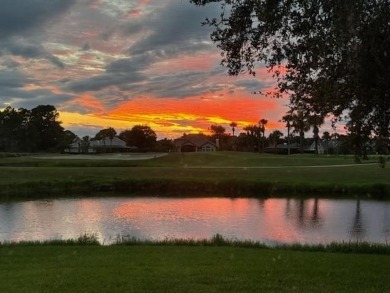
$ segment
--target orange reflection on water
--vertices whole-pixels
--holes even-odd
[[[251,207],[247,201],[238,199],[205,198],[193,199],[179,199],[181,200],[165,198],[163,199],[155,198],[151,200],[133,200],[122,204],[113,210],[113,215],[117,218],[123,219],[148,218],[152,218],[157,221],[162,220],[184,220],[200,218],[206,214],[214,215],[213,217],[221,219],[230,217],[231,213],[244,213]]]

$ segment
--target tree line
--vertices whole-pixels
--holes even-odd
[[[22,108],[16,109],[9,106],[0,112],[0,152],[35,152],[40,151],[45,152],[61,152],[77,139],[82,142],[82,152],[87,152],[90,142],[107,138],[112,141],[115,136],[125,141],[126,145],[140,151],[161,151],[166,152],[174,150],[174,140],[167,139],[157,140],[156,132],[151,127],[144,125],[136,125],[119,133],[112,127],[101,129],[93,137],[85,136],[80,139],[72,132],[63,128],[59,119],[59,113],[53,105],[40,105],[30,110]],[[214,124],[209,127],[209,135],[199,133],[214,142],[218,139],[221,150],[264,152],[272,148],[276,148],[278,144],[290,144],[295,143],[300,146],[300,152],[303,152],[306,147],[314,142],[316,146],[314,153],[318,153],[318,145],[321,140],[327,144],[337,141],[337,149],[327,148],[329,152],[342,154],[353,153],[355,148],[355,138],[352,134],[343,135],[324,132],[322,138],[318,135],[321,122],[316,119],[308,119],[302,114],[295,113],[281,118],[286,122],[287,133],[286,137],[280,130],[273,130],[267,137],[265,131],[269,120],[262,118],[255,124],[247,125],[239,132],[237,122],[230,122],[231,134],[221,125]],[[362,153],[364,157],[369,153],[389,154],[389,145],[383,143],[379,136],[373,136],[362,146]],[[304,135],[312,128],[312,136],[307,139]]]
[[[0,112],[0,152],[60,152],[65,150],[73,141],[78,140],[82,142],[81,148],[82,152],[87,152],[89,143],[94,140],[100,140],[106,138],[111,139],[118,137],[126,142],[127,145],[134,147],[138,150],[146,151],[155,150],[168,151],[170,147],[169,140],[164,139],[157,142],[157,136],[154,130],[145,125],[136,125],[129,129],[122,131],[118,134],[114,128],[110,127],[98,131],[93,137],[85,136],[81,138],[69,130],[64,129],[61,125],[62,123],[59,119],[59,114],[55,107],[51,105],[40,105],[30,110],[23,108],[16,109],[9,106]]]
[[[263,118],[259,120],[258,124],[245,125],[236,137],[235,134],[238,130],[236,121],[229,124],[231,128],[231,135],[223,125],[211,125],[209,129],[211,133],[209,138],[219,140],[220,150],[250,151],[253,152],[273,152],[277,153],[277,148],[283,145],[287,148],[287,145],[294,146],[294,151],[299,153],[310,152],[318,154],[320,145],[323,149],[324,153],[344,155],[349,154],[354,154],[355,146],[355,141],[354,136],[349,133],[343,134],[324,132],[320,137],[318,120],[314,119],[312,120],[308,119],[302,115],[293,115],[287,118],[283,117],[281,121],[286,121],[287,135],[285,135],[279,130],[275,130],[266,135],[265,132],[268,120]],[[380,154],[389,155],[389,144],[383,144],[383,140],[379,136],[373,135],[362,147],[361,151],[362,157],[366,159],[369,154]],[[311,129],[313,135],[305,136]],[[310,145],[314,145],[313,150],[307,150]]]
[[[71,132],[66,130],[61,126],[61,122],[58,120],[59,114],[55,107],[51,105],[40,105],[30,110],[23,108],[16,109],[9,106],[0,112],[0,151],[7,152],[26,152],[49,151],[57,151],[61,150],[67,145],[72,142],[76,136]]]

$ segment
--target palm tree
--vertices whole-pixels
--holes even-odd
[[[268,122],[268,120],[263,118],[264,119],[260,119],[259,123],[259,127],[262,134],[261,143],[261,150],[263,153],[264,148],[265,136],[265,126]]]
[[[116,135],[116,132],[114,128],[110,127],[108,127],[108,128],[100,130],[95,136],[95,139],[100,140],[102,140],[105,147],[105,139],[108,138],[109,138],[110,142],[110,153],[112,150],[112,141]]]
[[[330,133],[327,131],[326,130],[323,134],[322,139],[324,140],[324,144],[325,144],[324,148],[326,152],[326,154],[329,154],[329,142],[331,139]]]
[[[309,123],[308,116],[306,116],[302,110],[297,110],[296,114],[292,108],[282,119],[283,121],[287,121],[287,126],[289,130],[291,126],[292,127],[294,128],[293,132],[299,133],[300,139],[300,150],[302,154],[303,152],[304,133],[308,131],[311,127],[311,124]]]
[[[231,128],[232,126],[232,131],[233,137],[235,132],[235,127],[237,127],[237,123],[232,121],[229,125]]]
[[[281,121],[278,122],[286,122],[287,132],[287,139],[288,155],[290,155],[290,131],[292,124],[291,126],[292,116],[292,110],[290,111],[288,111],[286,115],[282,117]]]
[[[269,137],[269,141],[273,144],[274,144],[274,152],[276,153],[278,143],[281,137],[283,137],[283,133],[281,131],[277,130],[276,130],[271,133],[270,133]]]
[[[246,134],[250,139],[251,143],[251,147],[253,151],[258,147],[259,143],[261,130],[260,130],[259,126],[255,125],[249,125],[243,128],[246,132]]]
[[[319,138],[319,127],[324,123],[324,119],[322,116],[313,114],[307,117],[307,120],[311,127],[312,125],[313,129],[313,136],[315,144],[315,154],[318,154],[318,148],[320,136]]]

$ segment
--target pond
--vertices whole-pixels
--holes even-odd
[[[260,241],[270,245],[278,243],[328,243],[334,241],[365,241],[383,243],[390,241],[390,202],[359,200],[299,199],[287,199],[221,198],[217,197],[189,198],[134,197],[105,197],[103,198],[83,198],[42,200],[6,203],[0,203],[0,241],[43,240],[76,238],[86,233],[96,234],[102,243],[110,243],[118,236],[146,239],[183,238],[203,239],[210,238],[217,233],[229,238]]]

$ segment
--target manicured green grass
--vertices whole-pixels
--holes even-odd
[[[107,247],[97,246],[28,246],[21,245],[0,247],[0,292],[7,292],[217,292],[388,292],[390,288],[390,255],[369,255],[263,249],[259,248],[192,246],[111,246]]]
[[[82,192],[110,191],[131,193],[142,192],[157,194],[176,195],[197,194],[201,196],[206,193],[221,194],[232,196],[256,196],[260,197],[279,196],[318,196],[329,196],[340,195],[385,198],[390,196],[390,168],[380,168],[378,164],[354,164],[352,158],[332,156],[299,155],[287,156],[266,155],[251,153],[224,152],[214,153],[173,153],[164,157],[143,161],[99,160],[57,160],[22,157],[2,159],[0,165],[0,196],[9,198],[17,195],[38,196],[61,193],[72,194]]]
[[[283,155],[264,154],[245,152],[210,152],[208,153],[170,153],[165,156],[149,160],[125,160],[115,159],[115,155],[112,160],[107,160],[105,155],[95,155],[96,159],[92,160],[69,159],[69,157],[73,158],[74,156],[54,154],[49,154],[24,156],[3,158],[0,162],[0,166],[49,167],[270,167],[291,166],[334,165],[354,164],[354,160],[352,156],[330,156],[322,155],[298,154],[289,156]],[[373,157],[364,163],[378,163],[378,157]],[[57,157],[54,159],[44,159],[49,156]],[[121,154],[122,158],[133,154]],[[83,154],[76,156],[82,158]],[[61,157],[65,159],[56,158]]]

